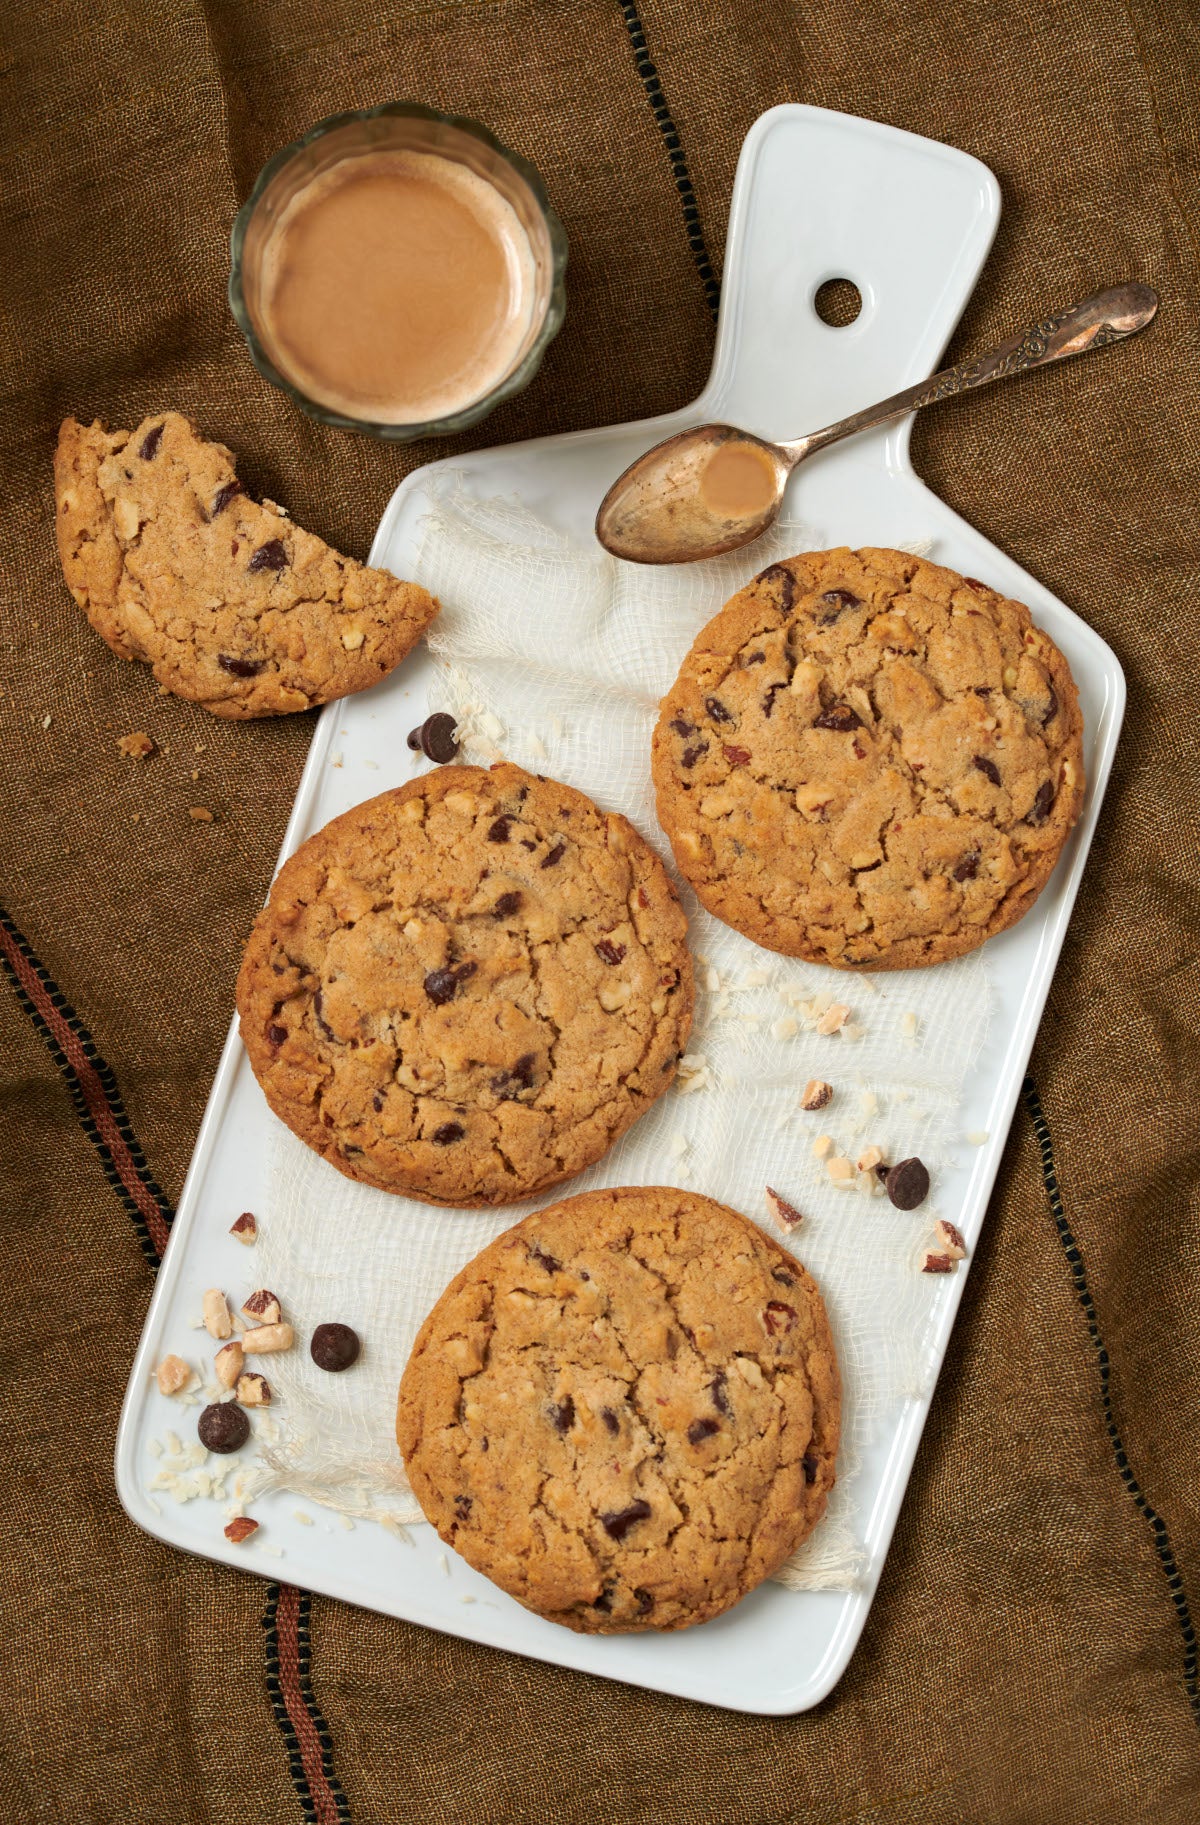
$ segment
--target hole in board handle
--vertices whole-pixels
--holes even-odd
[[[813,302],[816,313],[821,320],[831,327],[846,327],[856,320],[862,309],[862,296],[856,285],[846,278],[838,277],[826,281],[818,287]]]

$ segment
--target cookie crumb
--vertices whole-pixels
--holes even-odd
[[[199,823],[214,823],[214,814],[209,810],[202,807],[190,807],[188,815],[192,821]]]
[[[146,759],[156,751],[156,745],[150,736],[145,731],[137,731],[128,734],[118,739],[116,745],[120,754],[136,762]]]

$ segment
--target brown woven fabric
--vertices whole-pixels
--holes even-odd
[[[0,986],[4,1114],[3,1385],[8,1486],[1,1524],[0,1789],[6,1817],[43,1821],[389,1820],[769,1825],[790,1821],[1191,1821],[1200,1814],[1200,1705],[1183,1592],[1200,1599],[1200,1264],[1195,1221],[1196,971],[1197,360],[1200,27],[1190,0],[805,1],[644,0],[645,37],[686,157],[715,267],[740,139],[763,107],[790,98],[863,113],[970,149],[999,175],[1006,205],[997,245],[955,345],[964,351],[1089,288],[1137,275],[1163,292],[1160,323],[1130,346],[927,414],[915,438],[916,462],[938,492],[1093,622],[1127,667],[1132,703],[1101,828],[1034,1059],[1078,1262],[1053,1221],[1031,1119],[1019,1114],[891,1556],[860,1650],[838,1690],[814,1714],[775,1721],[726,1715],[497,1654],[323,1600],[305,1600],[154,1544],[123,1518],[109,1468],[119,1401],[151,1286],[129,1203],[110,1182],[28,1001]],[[569,320],[536,385],[473,434],[494,441],[659,412],[697,392],[710,356],[711,318],[633,10],[610,0],[206,0],[18,0],[0,19],[3,589],[5,815],[0,833],[0,898],[97,1040],[158,1180],[177,1194],[227,1023],[242,940],[265,889],[312,727],[308,718],[234,729],[168,698],[102,648],[61,586],[53,550],[50,450],[66,411],[126,424],[170,404],[237,449],[245,481],[357,556],[400,475],[447,447],[392,450],[314,427],[254,375],[224,304],[229,222],[265,156],[323,114],[399,94],[479,115],[540,166],[572,240]],[[58,1030],[94,1124],[114,1093],[66,1022]],[[138,768],[117,757],[117,737],[148,729],[162,752]],[[1099,1350],[1072,1274],[1086,1271]],[[125,1177],[154,1203],[125,1141]]]

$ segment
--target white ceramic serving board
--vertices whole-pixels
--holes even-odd
[[[781,106],[760,117],[748,136],[737,168],[715,361],[704,394],[685,410],[661,419],[479,452],[415,472],[396,493],[378,530],[371,561],[412,576],[430,477],[451,466],[468,495],[515,497],[550,526],[586,539],[602,492],[625,465],[662,435],[707,418],[733,421],[769,437],[794,437],[890,394],[933,370],[985,261],[998,222],[999,192],[991,173],[965,154],[876,124],[804,106]],[[242,1208],[271,1209],[271,1117],[232,1028],[218,1071],[131,1377],[116,1448],[117,1489],[130,1516],[147,1531],[180,1547],[482,1643],[719,1705],[759,1713],[792,1713],[821,1701],[844,1671],[867,1617],[930,1402],[915,1398],[875,1439],[852,1474],[867,1547],[867,1569],[856,1590],[792,1592],[768,1583],[722,1618],[684,1634],[604,1638],[576,1635],[528,1614],[451,1554],[451,1576],[441,1571],[442,1546],[428,1526],[413,1527],[409,1544],[373,1525],[346,1534],[335,1517],[311,1506],[317,1525],[300,1526],[286,1494],[254,1504],[279,1558],[225,1544],[215,1503],[154,1504],[147,1441],[170,1426],[191,1432],[196,1408],[180,1411],[154,1389],[153,1364],[184,1339],[203,1286],[245,1283],[247,1257],[226,1231]],[[926,490],[909,465],[909,421],[830,449],[794,476],[789,511],[836,543],[887,545],[926,535],[936,539],[934,558],[1027,602],[1070,660],[1085,712],[1088,789],[1081,821],[1047,889],[1025,921],[988,946],[996,1007],[960,1113],[962,1129],[991,1136],[940,1185],[970,1244],[977,1236],[1096,822],[1122,718],[1125,683],[1114,655],[1086,624]],[[423,717],[432,662],[421,652],[371,693],[328,707],[319,722],[283,847],[284,856],[334,815],[417,771],[404,736]],[[828,328],[812,307],[818,285],[841,275],[858,285],[864,306],[853,326]],[[933,1287],[932,1349],[940,1366],[965,1279],[965,1269]]]

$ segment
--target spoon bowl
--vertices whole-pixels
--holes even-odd
[[[725,424],[703,424],[679,433],[654,446],[622,473],[605,496],[597,520],[597,537],[616,556],[640,563],[671,563],[720,555],[760,536],[777,518],[791,464],[779,447]]]
[[[1158,296],[1150,286],[1135,282],[1106,290],[1015,335],[991,350],[945,370],[877,404],[792,442],[773,443],[727,424],[701,424],[660,442],[629,466],[610,487],[598,511],[595,530],[600,543],[619,558],[650,564],[689,562],[719,555],[756,540],[777,518],[790,472],[798,463],[828,445],[964,391],[1118,341],[1145,327],[1157,313]]]

